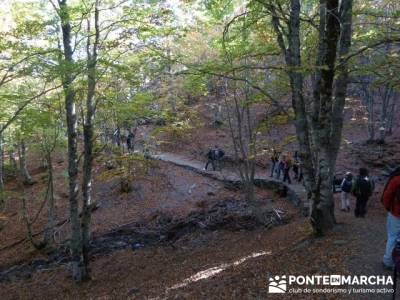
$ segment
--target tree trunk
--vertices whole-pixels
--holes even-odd
[[[168,75],[167,84],[167,98],[170,105],[171,111],[172,116],[176,116],[177,112],[176,99],[175,95],[173,93],[173,80],[172,75],[173,77],[172,71],[172,67],[171,63],[168,63],[167,70],[167,77]],[[167,56],[169,60],[170,62],[171,60],[171,50],[169,49],[167,49]]]
[[[33,184],[33,181],[31,175],[30,175],[26,165],[26,148],[24,139],[21,139],[20,143],[18,147],[19,161],[20,172],[23,182],[24,185],[29,185]]]
[[[0,210],[2,210],[4,206],[5,202],[4,195],[4,146],[2,134],[0,132]]]
[[[332,183],[336,160],[341,141],[341,135],[343,124],[343,112],[348,79],[347,62],[345,58],[349,51],[351,39],[352,9],[352,1],[341,1],[340,9],[338,0],[330,1],[320,0],[320,12],[319,43],[314,80],[313,97],[312,101],[305,101],[303,89],[304,78],[301,72],[300,21],[300,0],[291,0],[288,27],[286,31],[282,29],[284,25],[278,13],[279,9],[270,2],[264,4],[272,17],[272,24],[277,37],[277,41],[288,67],[287,73],[289,77],[292,95],[292,104],[295,114],[295,123],[299,146],[300,159],[302,159],[306,191],[311,203],[311,221],[315,234],[321,235],[332,227],[335,222]]]
[[[16,160],[15,158],[14,149],[10,149],[8,150],[9,158],[9,162],[11,167],[15,170],[17,170],[18,169]]]
[[[379,136],[379,143],[385,143],[385,139],[387,131],[387,129],[389,121],[389,114],[388,110],[389,110],[390,101],[393,95],[393,91],[389,84],[386,84],[384,88],[384,89],[382,97],[382,104],[380,118],[380,126],[379,131],[380,135]]]
[[[362,79],[368,82],[364,82],[362,83],[362,87],[364,98],[364,99],[368,114],[368,126],[367,124],[368,132],[368,141],[372,143],[375,139],[375,128],[374,97],[372,90],[371,92],[369,87],[370,83],[369,77],[366,77]]]
[[[69,186],[70,219],[71,221],[71,234],[70,245],[72,256],[72,271],[74,280],[80,282],[87,278],[86,269],[83,262],[82,247],[81,228],[79,216],[78,193],[79,192],[78,179],[77,125],[77,121],[75,97],[76,93],[73,86],[74,77],[72,71],[64,71],[62,81],[65,97],[65,104],[67,124],[68,146],[68,164]],[[63,36],[64,60],[60,62],[62,67],[71,69],[74,65],[73,52],[71,45],[71,28],[69,10],[66,0],[59,0],[62,36]]]
[[[22,213],[23,219],[25,222],[27,229],[27,238],[36,249],[39,248],[38,246],[33,239],[32,224],[30,220],[29,219],[26,204],[26,200],[24,195],[22,198]]]
[[[388,125],[387,134],[390,135],[392,134],[393,128],[394,119],[395,115],[396,107],[396,101],[397,93],[395,93],[394,97],[393,97],[391,106],[390,107],[388,121]]]
[[[48,216],[48,220],[45,231],[43,240],[43,244],[47,246],[47,245],[51,245],[53,242],[54,237],[55,215],[55,206],[54,191],[53,168],[51,153],[49,150],[46,154],[47,167],[48,177],[48,190],[47,194]]]
[[[96,75],[97,53],[97,49],[99,41],[99,31],[98,18],[99,14],[98,7],[98,0],[95,3],[95,18],[94,22],[95,28],[95,39],[93,44],[93,48],[91,51],[90,30],[90,21],[88,21],[88,31],[89,35],[87,43],[87,85],[86,112],[86,117],[84,125],[84,153],[83,176],[82,193],[83,191],[83,203],[81,224],[82,232],[82,250],[86,272],[89,276],[89,267],[88,269],[89,258],[88,254],[90,237],[90,227],[92,204],[91,191],[92,193],[92,177],[93,155],[94,132],[93,127],[93,121],[95,113],[94,99],[96,87]]]

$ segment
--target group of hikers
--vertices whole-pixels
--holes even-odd
[[[386,223],[387,238],[384,256],[383,257],[383,267],[389,270],[393,270],[397,273],[400,269],[400,167],[397,167],[389,176],[389,178],[382,192],[381,201],[387,212]],[[359,174],[354,178],[350,172],[347,172],[341,183],[341,210],[348,212],[350,211],[350,200],[349,195],[352,194],[356,197],[356,201],[354,213],[356,218],[364,218],[366,214],[366,207],[369,199],[372,195],[375,187],[374,182],[369,176],[367,168],[359,168]]]
[[[131,129],[132,128],[127,129],[127,131],[126,135],[121,134],[121,130],[119,127],[114,131],[113,136],[113,137],[115,144],[119,147],[121,147],[121,144],[122,146],[125,141],[128,152],[133,152],[134,150],[135,139],[136,131],[137,128]]]
[[[207,170],[209,165],[211,164],[214,172],[217,168],[218,166],[220,169],[219,163],[222,158],[225,154],[223,150],[218,147],[220,146],[216,145],[211,149],[207,152],[207,160],[204,170]]]
[[[300,159],[297,151],[294,152],[293,159],[289,153],[285,154],[280,154],[274,149],[270,158],[271,160],[271,164],[270,177],[274,178],[274,174],[276,179],[280,180],[282,173],[283,179],[282,177],[283,182],[287,182],[290,184],[292,183],[290,175],[290,171],[292,170],[294,174],[294,179],[301,183],[303,177],[303,173],[302,171]]]
[[[386,231],[387,229],[387,239],[385,253],[383,257],[383,265],[385,269],[400,270],[400,166],[391,173],[383,191],[381,201],[387,212]],[[373,193],[375,185],[366,168],[360,168],[357,176],[353,176],[352,172],[346,172],[340,184],[341,196],[341,210],[345,212],[351,212],[350,199],[350,195],[353,195],[356,199],[354,214],[356,218],[364,218],[367,211],[366,207],[369,199]],[[279,179],[283,176],[282,181],[291,184],[290,171],[292,170],[294,174],[294,178],[300,182],[303,178],[302,165],[297,152],[294,151],[293,160],[289,154],[280,155],[277,151],[273,150],[271,157],[271,165],[270,176]],[[225,154],[217,145],[207,152],[207,161],[204,170],[207,170],[210,164],[215,172],[219,162]]]
[[[369,198],[371,197],[375,187],[374,181],[369,177],[368,170],[365,168],[359,168],[359,174],[354,178],[352,172],[346,172],[346,173],[340,185],[341,191],[341,210],[346,212],[350,212],[350,193],[356,198],[356,202],[354,214],[357,219],[359,217],[364,218],[366,213],[366,206]]]
[[[270,177],[274,177],[279,180],[282,178],[283,182],[287,182],[290,184],[292,183],[290,173],[291,169],[294,174],[294,179],[301,183],[303,176],[300,160],[297,151],[294,153],[293,160],[289,154],[280,155],[275,149],[271,156],[272,167],[271,168]],[[214,171],[218,168],[220,168],[219,161],[223,158],[225,154],[223,150],[219,148],[219,146],[215,144],[214,148],[209,149],[207,153],[207,161],[204,170],[207,170],[209,165],[211,165]]]

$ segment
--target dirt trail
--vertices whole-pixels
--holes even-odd
[[[338,212],[337,215],[339,223],[337,230],[339,235],[343,236],[343,241],[349,243],[350,253],[343,252],[344,262],[351,275],[392,275],[391,271],[385,270],[382,266],[382,258],[384,253],[386,242],[386,215],[384,211],[380,206],[376,199],[371,199],[370,208],[365,218],[355,218],[353,213],[348,213]],[[391,294],[380,295],[374,294],[362,294],[354,299],[393,299]],[[396,299],[400,299],[400,294],[398,293]],[[399,292],[399,283],[396,288]],[[391,289],[391,286],[384,286]]]
[[[166,299],[255,299],[274,298],[267,292],[267,281],[269,274],[294,274],[305,275],[322,274],[338,274],[359,275],[391,275],[391,273],[382,269],[381,262],[386,239],[385,226],[385,213],[379,202],[379,191],[370,200],[368,213],[365,219],[356,219],[352,213],[341,212],[338,197],[336,197],[336,215],[339,223],[326,238],[312,239],[307,232],[307,220],[299,217],[296,222],[277,227],[270,231],[260,230],[227,232],[218,230],[208,234],[178,240],[176,247],[164,246],[132,251],[128,249],[132,240],[121,246],[121,250],[99,256],[93,263],[93,269],[97,266],[98,286],[86,287],[86,295],[93,297],[101,294],[95,287],[110,285],[110,277],[101,274],[108,273],[115,274],[122,272],[117,284],[130,288],[130,294],[134,283],[141,290],[132,298],[142,299],[162,294],[166,288],[171,287],[192,275],[203,274],[201,271],[218,268],[222,263],[231,262],[259,250],[268,251],[272,253],[249,260],[232,268],[221,269],[219,274],[211,278],[206,278],[172,290]],[[186,158],[177,154],[164,153],[152,157],[161,160],[223,182],[238,182],[240,177],[228,168],[218,172],[204,171],[202,162]],[[305,199],[305,192],[303,186],[296,184],[288,185],[267,176],[267,171],[259,169],[255,180],[271,187],[287,186],[289,194],[296,194],[298,198]],[[336,296],[334,295],[317,295],[306,299],[391,299],[391,295],[359,294],[334,298],[325,296]],[[160,270],[152,273],[150,269],[141,269],[141,277],[130,277],[136,276],[139,264],[157,266],[153,256],[153,252],[160,256]],[[116,263],[114,273],[109,269],[105,272],[98,270],[109,256],[113,258],[113,264],[106,266],[110,268]],[[81,298],[85,298],[81,291],[72,286],[65,290],[75,292]],[[182,261],[172,263],[165,259],[178,259],[177,251],[182,251]],[[199,258],[203,256],[213,260],[207,263]],[[126,295],[125,289],[120,289],[117,295]],[[150,286],[140,280],[150,279]],[[109,294],[111,289],[104,289],[103,294]],[[203,242],[214,237],[213,242]],[[362,286],[366,288],[376,288],[376,286]],[[22,283],[14,283],[19,288]],[[354,208],[354,199],[352,199],[352,208]],[[168,251],[165,257],[161,253]],[[288,247],[287,243],[293,243],[297,242]],[[300,295],[294,299],[302,299]],[[198,259],[198,265],[193,266]],[[125,260],[123,255],[129,256]],[[167,274],[165,270],[171,271]]]
[[[241,180],[239,175],[235,173],[235,171],[228,169],[223,169],[220,171],[208,171],[204,170],[204,162],[194,160],[178,155],[170,153],[163,153],[161,154],[153,155],[152,158],[171,163],[178,166],[191,170],[204,176],[207,176],[211,178],[225,182],[239,183]],[[293,180],[291,185],[265,175],[269,172],[269,170],[261,169],[256,169],[255,184],[266,188],[275,189],[286,187],[289,199],[294,202],[296,206],[304,206],[306,197],[306,192],[302,184],[300,184]]]
[[[392,272],[383,269],[381,263],[386,241],[385,219],[386,215],[378,200],[380,192],[376,192],[374,197],[370,199],[369,206],[369,211],[366,218],[355,218],[353,212],[349,213],[340,212],[340,200],[336,198],[336,213],[339,224],[335,229],[337,236],[337,243],[347,243],[343,250],[344,263],[351,275],[391,275]],[[236,181],[240,180],[239,176],[230,171],[224,170],[220,172],[213,172],[203,171],[203,162],[195,161],[175,154],[167,153],[155,155],[154,158],[164,161],[170,162],[176,165],[189,168],[198,173],[221,180],[227,180]],[[391,299],[392,295],[388,294],[383,295],[371,294],[362,294],[350,297],[353,299]],[[299,184],[293,184],[289,185],[285,184],[288,188],[299,196],[304,202],[305,196],[305,191],[303,186]],[[256,175],[256,180],[263,180],[278,184],[283,184],[281,181],[265,176],[266,171],[262,173],[259,169]],[[352,205],[354,209],[355,200],[353,199]],[[345,248],[350,249],[349,252]]]

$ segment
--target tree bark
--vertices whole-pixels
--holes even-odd
[[[26,165],[26,147],[24,139],[22,138],[20,142],[18,147],[19,161],[20,172],[23,182],[24,185],[29,185],[33,184],[33,181],[31,175],[30,175]]]
[[[390,106],[388,121],[388,127],[387,134],[390,135],[392,134],[393,128],[394,120],[396,109],[396,101],[398,94],[396,91],[393,97],[392,102]]]
[[[11,148],[8,150],[9,158],[9,162],[11,167],[15,170],[17,170],[18,169],[17,164],[15,157],[14,150],[15,149]]]
[[[53,165],[52,160],[51,151],[47,151],[46,156],[47,167],[48,177],[48,186],[47,197],[48,215],[48,219],[45,231],[44,233],[43,244],[47,246],[52,244],[54,235],[55,219],[55,207],[54,190],[53,169]]]
[[[2,134],[0,132],[0,210],[2,210],[4,206],[5,202],[4,195],[4,142]]]
[[[272,17],[272,24],[277,37],[277,41],[285,60],[292,93],[292,104],[295,114],[295,124],[299,147],[300,158],[303,163],[305,185],[311,204],[311,223],[316,235],[321,235],[332,227],[335,222],[332,183],[336,160],[341,140],[341,133],[343,125],[343,114],[348,78],[347,63],[344,58],[350,49],[352,1],[342,1],[339,9],[339,0],[320,0],[319,46],[316,61],[316,70],[314,76],[313,99],[306,101],[303,90],[304,79],[301,70],[300,15],[300,0],[291,0],[289,19],[287,26],[287,30],[283,30],[284,26],[278,13],[279,9],[271,2],[264,4]]]
[[[81,229],[79,215],[78,194],[79,190],[78,181],[78,167],[77,132],[77,121],[75,97],[76,93],[73,86],[73,73],[71,69],[74,65],[73,52],[71,45],[71,27],[69,9],[67,4],[67,0],[59,0],[59,13],[61,20],[61,26],[63,41],[64,59],[61,63],[62,67],[67,68],[63,72],[62,82],[65,98],[65,104],[67,124],[68,146],[68,164],[69,186],[70,219],[71,221],[71,234],[70,245],[72,256],[72,271],[74,280],[80,282],[87,278],[86,269],[83,261],[82,248],[82,242]]]
[[[373,93],[369,88],[369,83],[363,83],[362,86],[368,114],[368,126],[367,124],[368,132],[368,141],[373,142],[375,139],[375,112],[374,114],[375,107],[374,103],[375,101]]]
[[[387,132],[387,128],[389,124],[389,111],[388,113],[390,103],[393,95],[393,91],[389,84],[386,84],[384,88],[383,93],[381,93],[382,97],[382,102],[380,118],[379,139],[379,143],[385,143],[386,134]]]
[[[94,137],[93,121],[95,114],[95,109],[94,100],[96,88],[96,75],[97,51],[99,40],[99,28],[98,21],[99,17],[98,4],[96,0],[95,5],[94,19],[95,33],[95,39],[92,47],[90,37],[90,21],[88,21],[88,30],[87,53],[87,87],[86,110],[86,116],[84,124],[84,152],[83,175],[83,182],[82,186],[83,198],[82,216],[81,220],[82,236],[82,251],[87,275],[89,273],[89,267],[88,269],[89,258],[88,254],[90,237],[90,228],[92,205],[92,200],[91,196],[92,188],[93,147]]]

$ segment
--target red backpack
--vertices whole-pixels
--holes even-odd
[[[400,175],[395,175],[390,178],[385,187],[383,192],[381,201],[386,209],[388,211],[395,215],[395,216],[400,217]],[[389,197],[386,195],[387,189],[392,180],[396,180],[397,185],[395,189],[393,197]]]

